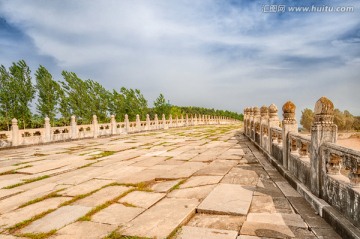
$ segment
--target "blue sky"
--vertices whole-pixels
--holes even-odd
[[[15,61],[23,59],[29,64],[34,73],[40,64],[45,66],[57,80],[61,80],[61,70],[73,71],[84,79],[92,79],[98,81],[108,89],[124,87],[139,88],[152,105],[153,100],[162,92],[173,105],[190,105],[232,110],[242,112],[243,107],[269,105],[274,102],[280,109],[287,100],[291,100],[298,106],[297,116],[306,107],[313,108],[316,100],[325,95],[332,100],[337,108],[350,110],[353,114],[360,115],[360,1],[356,0],[327,1],[319,0],[250,0],[246,1],[224,0],[106,0],[78,1],[66,0],[0,0],[0,63],[8,67]],[[296,13],[292,12],[264,13],[261,9],[269,4],[291,6],[354,6],[354,12],[340,13],[336,12]]]

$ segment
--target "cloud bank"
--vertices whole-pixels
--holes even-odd
[[[360,17],[360,2],[348,0],[342,1],[284,1],[261,0],[255,1],[220,1],[212,0],[194,1],[186,0],[170,1],[164,0],[142,1],[138,0],[130,1],[101,0],[88,1],[54,0],[10,1],[0,0],[0,63],[8,67],[14,61],[25,59],[34,72],[40,63],[48,68],[57,80],[61,80],[61,70],[73,71],[84,79],[95,79],[109,89],[124,87],[139,88],[151,103],[161,93],[175,105],[190,105],[233,110],[241,112],[244,107],[275,103],[279,108],[288,100],[292,100],[298,107],[297,115],[306,107],[313,108],[317,99],[324,95],[331,99],[337,108],[346,109],[355,114],[360,115]],[[354,6],[354,12],[340,13],[319,12],[315,13],[288,12],[282,13],[264,13],[261,8],[268,4],[282,4],[286,6],[295,6],[300,4],[309,6],[313,5]]]

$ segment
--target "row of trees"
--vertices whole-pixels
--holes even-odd
[[[347,130],[345,131],[355,130],[359,131],[360,129],[360,116],[354,116],[347,110],[343,111],[343,112],[338,109],[334,109],[334,123],[338,126],[338,130]],[[314,112],[310,109],[307,108],[302,111],[302,114],[300,122],[304,129],[308,130],[309,131],[314,118]]]
[[[52,126],[69,124],[69,119],[72,114],[78,116],[78,123],[90,123],[92,119],[92,115],[97,115],[99,122],[105,122],[109,121],[109,116],[114,114],[117,121],[124,121],[124,114],[128,114],[130,120],[135,120],[138,113],[143,121],[148,113],[152,118],[156,114],[160,115],[164,114],[168,116],[170,113],[174,116],[186,113],[193,114],[219,115],[238,119],[242,120],[242,115],[234,112],[196,107],[181,107],[168,104],[165,98],[162,94],[155,100],[153,109],[148,107],[148,102],[139,89],[129,89],[122,87],[119,91],[114,89],[110,91],[104,88],[100,83],[90,79],[86,80],[82,80],[74,72],[62,71],[63,81],[58,81],[54,80],[52,75],[45,67],[40,65],[34,74],[36,83],[33,84],[30,68],[23,59],[14,63],[8,69],[1,64],[0,71],[0,130],[10,130],[11,119],[17,118],[20,127],[32,127],[30,128],[42,127],[45,116],[50,118]],[[31,105],[35,98],[36,113],[31,111]]]

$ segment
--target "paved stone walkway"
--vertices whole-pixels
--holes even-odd
[[[36,236],[44,238],[136,238],[223,239],[288,238],[340,238],[333,230],[279,174],[241,133],[240,125],[215,126],[215,125],[116,136],[107,138],[91,139],[0,151],[0,238],[32,238]]]

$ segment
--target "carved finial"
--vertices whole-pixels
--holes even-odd
[[[254,116],[260,116],[260,109],[257,107],[253,107]]]
[[[295,114],[296,107],[294,103],[291,101],[287,101],[283,106],[282,108],[283,112],[283,122],[286,123],[296,123]]]
[[[268,116],[268,107],[264,105],[264,107],[263,105],[260,109],[261,117],[263,117],[263,118]]]
[[[269,114],[270,118],[277,118],[277,116],[278,110],[276,105],[275,104],[271,104],[268,108],[269,110]]]
[[[314,120],[314,124],[325,124],[323,125],[333,124],[334,114],[334,106],[332,102],[327,98],[325,97],[321,97],[316,103],[315,105],[314,114],[315,115]]]
[[[12,121],[12,125],[17,125],[18,124],[18,120],[15,118],[13,118]]]

